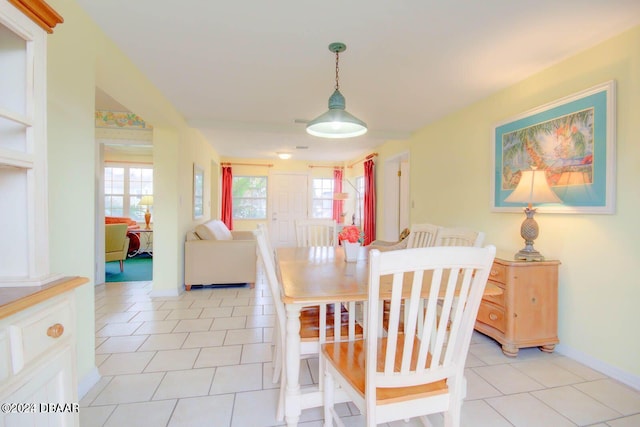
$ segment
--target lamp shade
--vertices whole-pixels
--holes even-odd
[[[367,127],[366,123],[352,115],[345,110],[345,100],[343,95],[336,89],[329,100],[329,110],[307,124],[306,129],[308,133],[315,136],[334,139],[356,137],[367,133]]]
[[[536,203],[560,203],[561,199],[556,195],[550,187],[546,178],[545,170],[529,170],[523,171],[519,183],[515,189],[505,200],[505,202],[516,203],[526,203],[530,205]]]
[[[146,195],[142,197],[138,204],[140,206],[152,206],[153,204],[153,196],[151,195]]]

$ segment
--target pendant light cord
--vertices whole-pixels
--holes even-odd
[[[335,90],[339,90],[339,52],[336,51],[336,66],[335,79],[336,81]]]

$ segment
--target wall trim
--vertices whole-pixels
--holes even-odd
[[[81,400],[98,382],[102,378],[96,366],[94,366],[83,378],[79,380],[78,385],[78,400]]]
[[[555,348],[555,351],[563,355],[571,358],[618,381],[623,383],[636,390],[640,391],[640,376],[637,376],[624,371],[614,366],[608,364],[587,354],[562,344],[558,344]]]

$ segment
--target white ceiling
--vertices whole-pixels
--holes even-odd
[[[183,115],[190,125],[201,130],[221,156],[275,158],[277,151],[293,151],[294,158],[310,160],[349,160],[389,139],[402,139],[429,123],[515,83],[563,59],[640,23],[640,0],[396,0],[325,0],[321,2],[295,0],[251,1],[184,0],[180,1],[142,0],[76,0],[108,35],[120,47]],[[347,49],[340,57],[340,86],[349,112],[368,123],[369,133],[358,138],[334,141],[308,136],[299,120],[311,120],[325,111],[335,83],[335,57],[327,48],[330,42],[345,42]],[[308,150],[296,150],[296,146],[308,146]],[[104,109],[100,98],[96,107]]]

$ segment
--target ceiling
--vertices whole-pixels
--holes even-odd
[[[292,152],[294,160],[350,160],[388,140],[407,138],[412,132],[452,112],[488,96],[601,41],[640,24],[640,0],[453,0],[401,0],[392,2],[379,0],[321,1],[284,0],[244,2],[240,1],[76,0],[91,17],[179,111],[191,126],[200,130],[222,157],[275,158],[278,151]],[[346,99],[346,110],[367,123],[370,131],[364,136],[343,140],[328,140],[306,135],[304,122],[324,113],[335,83],[335,57],[327,45],[337,41],[347,44],[347,50],[340,55],[340,89]],[[100,110],[115,101],[100,93],[95,104]]]

